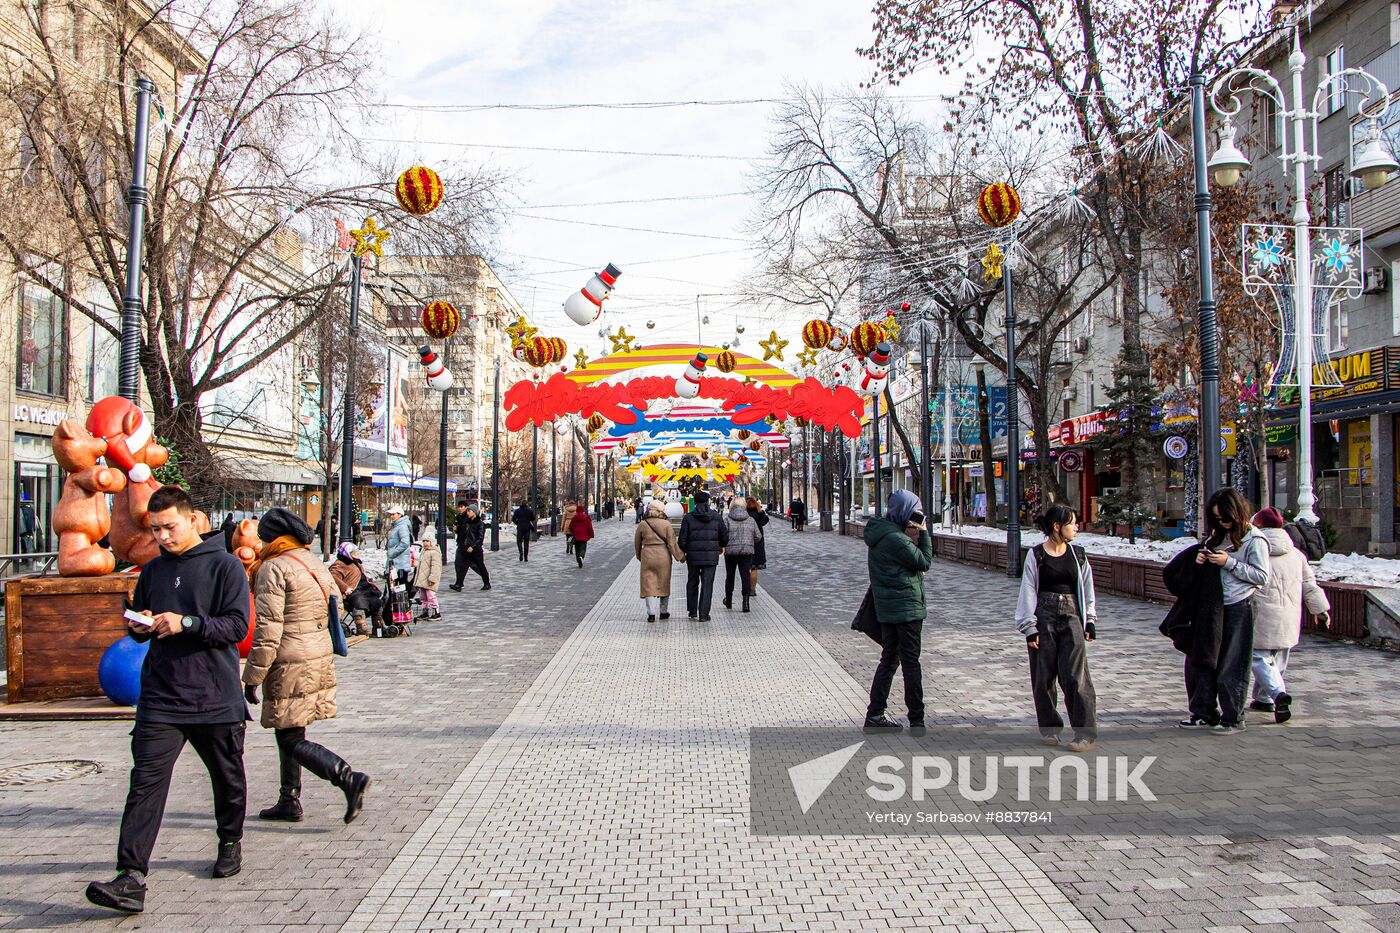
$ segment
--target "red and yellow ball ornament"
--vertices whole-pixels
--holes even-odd
[[[553,360],[554,348],[548,337],[535,336],[525,341],[524,346],[525,361],[530,365],[537,368],[549,365]]]
[[[978,214],[983,221],[990,226],[998,228],[1008,225],[1019,216],[1022,206],[1020,197],[1015,188],[1005,183],[994,183],[986,186],[981,193],[978,200]]]
[[[594,413],[587,421],[586,425],[588,432],[595,432],[601,429],[605,425],[605,420],[602,415]]]
[[[460,324],[460,313],[450,302],[438,300],[428,303],[424,308],[421,315],[421,327],[427,335],[436,340],[446,340],[455,334]]]
[[[868,355],[882,342],[888,338],[885,329],[881,324],[874,322],[863,322],[855,327],[852,331],[849,340],[851,348],[862,358]]]
[[[430,213],[440,205],[444,196],[443,182],[435,171],[424,166],[414,166],[401,173],[396,184],[396,197],[403,210],[412,215],[421,216]]]
[[[806,323],[802,330],[802,341],[807,348],[814,350],[824,349],[831,343],[836,329],[828,322],[819,319],[815,319]]]
[[[567,343],[562,339],[557,337],[547,338],[550,345],[551,351],[551,363],[555,363],[563,361],[567,354]]]
[[[737,364],[737,360],[735,354],[728,350],[722,350],[716,357],[716,366],[720,372],[725,373],[733,372]]]

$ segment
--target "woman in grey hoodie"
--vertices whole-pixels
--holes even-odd
[[[725,569],[725,594],[722,605],[731,610],[736,570],[741,576],[742,612],[750,612],[751,584],[751,571],[758,531],[755,521],[748,513],[742,500],[737,500],[727,515],[728,542],[724,552]]]

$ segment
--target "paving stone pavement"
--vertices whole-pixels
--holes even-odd
[[[206,877],[215,844],[208,779],[194,754],[187,750],[179,765],[152,865],[146,914],[124,920],[88,904],[81,895],[87,880],[110,877],[129,768],[129,723],[0,723],[0,768],[51,759],[85,759],[101,763],[102,773],[66,782],[0,790],[0,929],[296,930],[329,932],[340,929],[363,896],[421,824],[630,557],[631,524],[599,522],[600,539],[582,571],[563,555],[563,537],[536,542],[529,564],[517,562],[513,532],[503,533],[500,552],[487,556],[494,589],[482,594],[471,576],[463,594],[440,589],[444,622],[421,624],[412,638],[365,641],[338,663],[338,718],[312,726],[310,734],[376,778],[363,816],[348,828],[342,824],[343,796],[308,775],[303,796],[308,820],[291,826],[260,823],[254,813],[274,800],[278,781],[273,732],[250,723],[246,750],[250,817],[245,830],[245,869],[237,878],[215,882]]]
[[[1285,838],[1164,837],[1145,833],[1125,838],[1060,839],[1022,836],[1016,842],[1099,931],[1180,929],[1364,931],[1400,929],[1400,836],[1352,836]],[[925,626],[923,663],[928,721],[1034,726],[1024,642],[1012,625],[1016,583],[993,571],[937,560],[925,579],[930,618]],[[878,647],[848,626],[867,584],[864,546],[859,540],[771,525],[760,589],[775,597],[845,670],[866,685],[878,659]],[[1175,721],[1186,715],[1180,656],[1157,631],[1164,606],[1099,594],[1099,640],[1090,646],[1090,664],[1106,735],[1114,723]],[[1400,655],[1323,638],[1306,637],[1291,659],[1288,675],[1297,722],[1330,722],[1339,725],[1400,725]],[[902,684],[896,676],[890,712],[901,713]],[[1273,728],[1271,716],[1250,713],[1252,727]]]
[[[1028,856],[1004,837],[756,837],[748,831],[748,729],[755,726],[845,726],[858,738],[865,702],[862,689],[771,596],[761,595],[749,615],[722,609],[717,598],[712,623],[685,619],[682,572],[673,573],[672,619],[646,624],[634,564],[627,566],[355,911],[345,932],[539,928],[671,931],[760,931],[869,929],[1062,930],[1092,929]]]

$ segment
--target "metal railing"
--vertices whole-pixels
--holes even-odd
[[[51,573],[55,568],[58,551],[16,554],[0,554],[0,592],[7,580],[22,576]]]
[[[1316,493],[1321,507],[1328,509],[1370,509],[1374,503],[1374,487],[1370,481],[1370,470],[1359,468],[1339,468],[1322,471],[1317,482]]]

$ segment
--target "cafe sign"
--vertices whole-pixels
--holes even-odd
[[[1109,419],[1109,413],[1105,411],[1099,411],[1060,422],[1060,439],[1063,446],[1070,446],[1087,442],[1091,438],[1103,433],[1107,427]]]
[[[1313,400],[1322,401],[1370,394],[1384,391],[1387,387],[1387,373],[1386,360],[1388,353],[1400,363],[1400,348],[1375,348],[1369,350],[1348,354],[1332,361],[1332,366],[1340,380],[1341,385],[1324,385],[1327,378],[1325,364],[1315,364],[1313,371]]]

